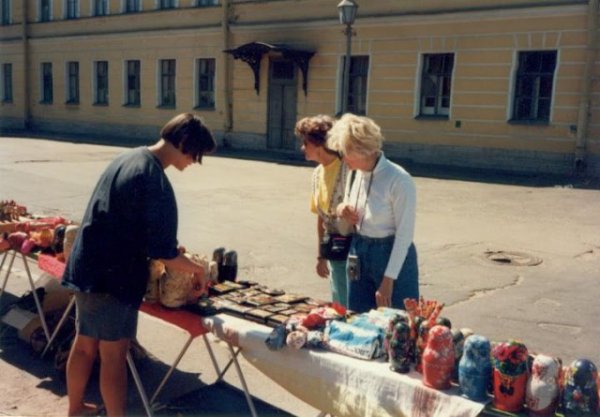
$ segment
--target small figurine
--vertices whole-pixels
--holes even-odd
[[[412,358],[411,350],[410,327],[406,321],[398,321],[395,325],[392,335],[389,341],[388,355],[390,364],[390,369],[396,372],[403,373],[408,373],[410,370],[411,356]]]
[[[458,382],[458,375],[459,363],[463,353],[465,338],[462,332],[458,329],[451,329],[455,354],[455,366],[453,371],[452,382]]]
[[[427,338],[427,345],[423,353],[422,359],[423,379],[423,383],[427,386],[441,390],[450,388],[450,383],[455,361],[454,349],[452,341],[452,335],[450,329],[442,325],[435,325],[429,330]]]
[[[488,388],[490,384],[492,376],[492,365],[490,353],[491,347],[489,340],[485,337],[480,335],[472,335],[464,342],[464,351],[460,361],[458,371],[460,388],[464,396],[475,401],[485,401],[488,397]]]
[[[597,379],[598,375],[597,369],[595,365],[592,361],[585,359],[579,359],[572,362],[565,376],[565,383],[563,388],[562,407],[565,417],[594,416],[598,416],[598,402],[599,404]]]
[[[546,355],[539,354],[535,358],[532,365],[531,374],[526,387],[526,403],[531,417],[539,417],[554,416],[558,404],[559,390],[559,375],[560,365],[557,359],[551,357]]]
[[[430,329],[429,322],[425,320],[422,320],[418,328],[417,338],[415,346],[415,370],[420,373],[422,372],[422,356],[427,344],[427,340],[429,329]]]
[[[497,409],[510,412],[520,412],[524,405],[526,386],[528,375],[527,367],[528,351],[524,344],[516,341],[498,343],[492,350],[494,368],[493,372],[494,398],[493,404]]]

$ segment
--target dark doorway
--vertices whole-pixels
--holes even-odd
[[[295,64],[291,61],[280,59],[271,59],[269,70],[268,120],[268,125],[267,148],[293,150],[298,148],[294,134],[294,127],[296,122],[297,112],[297,69]]]

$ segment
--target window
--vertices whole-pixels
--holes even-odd
[[[2,101],[5,103],[11,103],[13,100],[12,68],[12,64],[8,63],[2,64],[2,85],[3,89],[2,94]]]
[[[352,56],[350,62],[348,95],[347,100],[347,111],[355,114],[366,115],[367,91],[367,84],[369,64],[369,56]],[[345,66],[345,56],[342,62]]]
[[[123,0],[125,1],[124,6],[124,12],[127,13],[141,12],[141,7],[140,0]]]
[[[218,0],[197,0],[197,6],[202,7],[216,5],[220,4]]]
[[[68,19],[76,19],[79,15],[79,0],[65,0],[66,4],[65,13],[65,18]]]
[[[108,104],[108,61],[96,61],[95,64],[95,104],[104,105]]]
[[[1,11],[0,9],[1,14],[0,21],[2,25],[7,25],[11,24],[11,0],[0,0],[2,2],[0,3]]]
[[[197,98],[196,107],[201,108],[214,109],[215,104],[214,93],[215,63],[214,57],[209,59],[197,59]]]
[[[439,116],[446,117],[449,115],[451,91],[451,86],[454,58],[454,54],[450,53],[442,54],[424,54],[423,60],[420,95],[420,109],[419,114],[423,116]]]
[[[93,15],[96,16],[104,16],[108,15],[108,0],[92,0],[94,1],[93,8]]]
[[[542,122],[547,122],[550,118],[551,103],[553,88],[554,71],[556,67],[557,51],[529,51],[519,53],[515,90],[513,113],[512,119],[517,121]]]
[[[79,104],[79,62],[67,62],[67,87],[66,102],[69,104]]]
[[[42,69],[41,68],[42,77],[42,93],[41,102],[47,104],[51,104],[53,101],[53,86],[52,67],[52,63],[41,63]]]
[[[175,85],[176,65],[176,61],[172,59],[160,60],[160,106],[171,107],[175,107],[176,105]]]
[[[39,21],[42,22],[46,22],[51,20],[52,13],[51,6],[51,0],[39,0]]]
[[[161,9],[171,9],[176,7],[176,0],[158,0],[158,8]]]
[[[129,106],[139,106],[141,98],[140,89],[140,60],[127,60],[126,63],[126,69],[127,73],[126,82],[126,95],[125,104]]]

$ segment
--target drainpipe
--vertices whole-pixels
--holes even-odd
[[[582,85],[579,107],[576,137],[576,144],[574,168],[576,173],[584,173],[586,166],[586,152],[588,131],[591,107],[591,95],[593,68],[595,61],[598,42],[598,22],[599,0],[590,0],[588,6],[588,38],[586,55],[586,59],[583,72]]]
[[[223,125],[224,131],[223,144],[225,148],[230,145],[230,141],[228,137],[233,128],[232,105],[232,73],[231,62],[232,58],[228,54],[224,54],[221,76],[223,81],[224,97],[223,110],[224,108],[224,121]],[[226,50],[231,48],[230,33],[230,23],[231,9],[230,0],[222,0],[222,17],[223,45],[222,50]]]
[[[30,63],[29,45],[28,36],[28,1],[22,1],[22,43],[24,67],[23,72],[24,79],[23,88],[24,99],[23,101],[24,105],[23,118],[24,129],[29,130],[31,126],[31,102],[32,100],[30,92],[31,88],[30,81],[30,70],[31,72]]]

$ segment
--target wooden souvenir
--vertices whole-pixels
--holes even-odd
[[[554,416],[558,404],[559,394],[559,377],[560,365],[558,360],[546,355],[539,354],[534,359],[532,365],[531,373],[526,386],[526,404],[528,408],[528,412],[531,417],[539,417]]]
[[[267,325],[274,327],[278,325],[285,324],[289,318],[290,317],[283,315],[279,314],[275,314],[267,318]]]
[[[422,361],[423,383],[427,386],[441,390],[450,388],[450,384],[455,361],[454,350],[451,331],[448,327],[441,325],[435,325],[428,332],[426,349],[423,352]]]
[[[274,315],[273,313],[260,309],[254,309],[247,311],[243,316],[249,320],[257,322],[262,324],[266,324],[268,318]]]
[[[393,330],[388,342],[388,348],[387,352],[391,370],[400,373],[408,373],[410,370],[410,365],[412,361],[412,344],[410,336],[410,328],[408,322],[405,320],[399,320],[393,323]]]
[[[265,305],[269,304],[273,304],[277,302],[277,300],[271,296],[267,294],[261,294],[263,295],[259,295],[245,298],[244,302],[249,305],[256,306],[256,307]]]
[[[479,335],[471,335],[464,343],[463,353],[459,363],[458,376],[459,385],[462,393],[464,396],[475,401],[485,401],[488,397],[488,390],[492,376],[491,346],[489,341],[486,337]]]
[[[493,405],[498,409],[510,412],[518,412],[522,410],[525,401],[526,383],[528,378],[527,365],[528,351],[524,344],[514,341],[500,343],[493,348],[493,392],[494,396]]]
[[[577,359],[571,363],[567,370],[562,397],[562,411],[566,417],[597,416],[599,404],[597,379],[598,375],[597,369],[595,365],[592,361],[585,359]]]
[[[295,294],[285,294],[277,296],[276,297],[277,301],[291,304],[301,302],[307,299],[307,298],[308,297]]]

